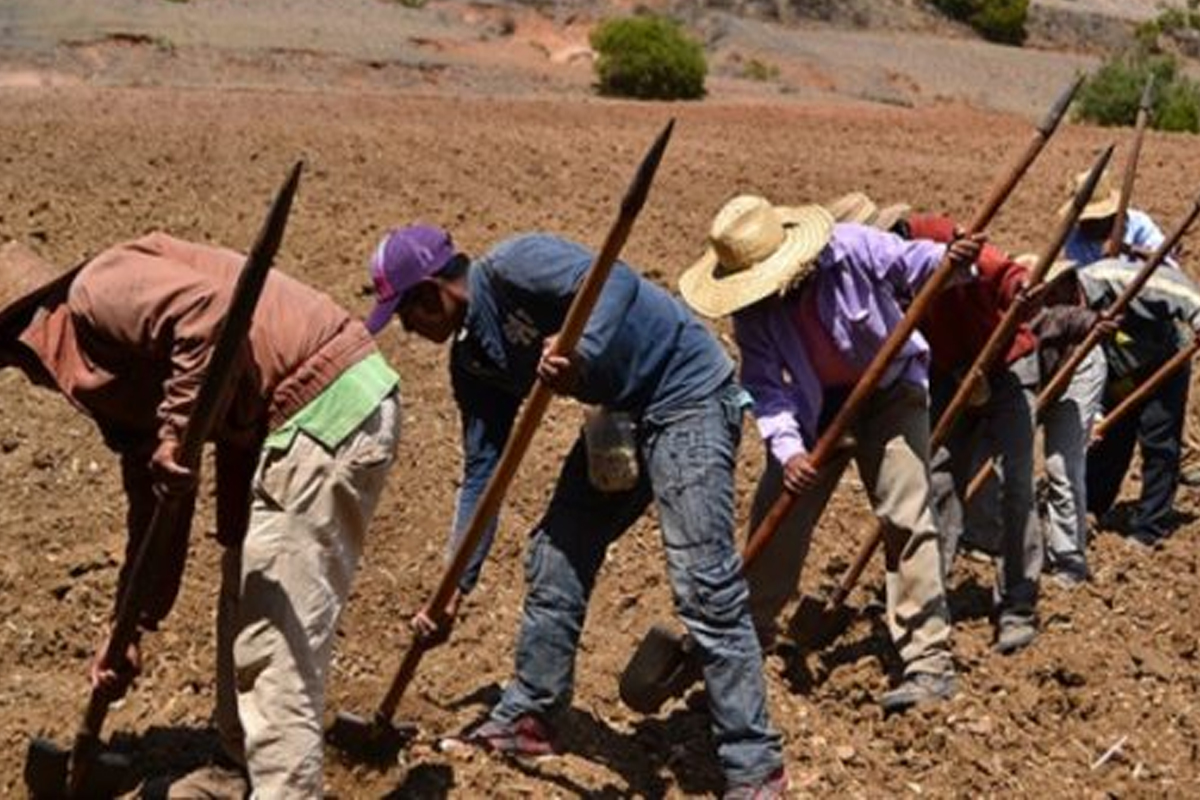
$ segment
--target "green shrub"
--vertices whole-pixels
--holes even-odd
[[[1188,0],[1187,10],[1180,8],[1168,8],[1162,11],[1154,18],[1141,23],[1135,27],[1135,40],[1139,49],[1144,52],[1158,52],[1160,37],[1179,38],[1200,31],[1200,4],[1193,0]]]
[[[933,0],[933,4],[947,16],[967,23],[981,35],[988,40],[1004,44],[1021,45],[1026,37],[1025,24],[1027,17],[1029,0]]]
[[[776,65],[765,62],[756,58],[752,58],[745,62],[742,72],[742,76],[750,80],[764,82],[774,80],[778,78],[780,73],[779,69]]]
[[[600,94],[648,99],[692,99],[704,96],[704,83],[707,67],[701,45],[684,34],[676,23],[663,17],[647,15],[606,20],[591,32],[591,45],[598,55],[595,66]]]
[[[1107,126],[1132,125],[1135,121],[1141,94],[1148,78],[1154,76],[1153,102],[1149,124],[1159,130],[1200,132],[1200,85],[1180,73],[1175,57],[1168,54],[1150,54],[1135,51],[1114,57],[1104,64],[1083,85],[1076,100],[1075,118]]]
[[[1194,133],[1200,131],[1200,86],[1194,81],[1180,76],[1160,92],[1154,105],[1154,114],[1153,121],[1158,129],[1170,131],[1185,131]]]

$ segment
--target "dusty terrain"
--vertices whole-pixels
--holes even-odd
[[[675,116],[678,129],[624,256],[666,286],[698,255],[713,211],[736,191],[755,191],[782,202],[821,201],[853,189],[969,218],[998,172],[1026,144],[1037,111],[1012,116],[936,99],[918,85],[914,109],[838,94],[816,79],[794,93],[720,76],[705,103],[682,105],[602,101],[589,96],[587,64],[535,69],[525,47],[442,46],[447,60],[378,61],[288,49],[229,53],[103,37],[94,43],[6,52],[0,119],[0,236],[26,241],[51,258],[70,260],[150,229],[248,247],[269,198],[295,158],[306,159],[305,174],[278,265],[364,312],[364,260],[386,227],[416,219],[446,224],[472,253],[511,232],[541,227],[599,245],[637,160],[661,124]],[[1145,553],[1106,531],[1094,543],[1095,582],[1072,593],[1045,586],[1044,634],[1031,651],[1003,660],[990,652],[990,569],[960,562],[951,592],[962,686],[958,699],[935,710],[884,721],[875,705],[893,667],[873,590],[856,593],[856,625],[835,648],[800,665],[768,660],[771,705],[797,789],[816,795],[909,795],[1186,796],[1200,794],[1200,642],[1196,492],[1184,488],[1179,497],[1182,526],[1162,551]],[[562,728],[568,755],[531,765],[435,750],[436,739],[474,721],[508,675],[522,592],[521,545],[550,492],[557,467],[581,420],[574,403],[556,402],[510,494],[499,544],[450,646],[430,654],[400,710],[422,733],[401,764],[367,769],[328,759],[328,790],[337,797],[699,796],[721,788],[702,714],[678,702],[649,720],[625,710],[616,698],[616,677],[640,635],[671,612],[654,521],[647,517],[613,548],[597,589],[579,658],[577,694]],[[0,793],[20,796],[24,744],[37,732],[67,742],[86,698],[85,668],[106,616],[123,548],[123,503],[116,464],[89,422],[12,372],[0,374],[0,537],[7,555],[0,566]],[[457,424],[441,349],[393,330],[381,345],[402,375],[405,429],[399,459],[374,525],[329,682],[329,710],[371,711],[408,643],[403,621],[435,587],[460,467]],[[150,779],[185,771],[211,754],[212,609],[218,553],[205,501],[182,596],[162,632],[147,641],[148,671],[107,727]],[[991,227],[994,240],[1015,252],[1042,246],[1066,176],[1115,139],[1122,159],[1128,133],[1066,125]],[[1169,227],[1184,214],[1200,185],[1193,136],[1150,135],[1135,200]],[[804,579],[805,592],[829,586],[870,526],[861,490],[851,474],[824,516]],[[763,452],[749,423],[738,474],[743,518]],[[583,41],[565,16],[514,30],[512,39]],[[1037,109],[1073,71],[1046,69],[1025,103]]]

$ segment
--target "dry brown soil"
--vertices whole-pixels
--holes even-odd
[[[422,219],[451,227],[463,248],[476,253],[510,232],[547,228],[599,246],[636,161],[660,126],[673,115],[678,129],[624,255],[647,275],[668,285],[699,254],[711,214],[735,191],[755,191],[787,204],[824,200],[853,189],[968,218],[1031,135],[1029,120],[945,105],[922,109],[778,102],[753,96],[686,106],[600,101],[579,92],[505,99],[427,87],[337,91],[103,87],[81,80],[68,85],[0,88],[0,236],[26,241],[51,258],[70,260],[151,229],[247,247],[277,184],[297,157],[307,166],[278,265],[364,312],[364,260],[387,226]],[[783,733],[793,782],[804,794],[862,796],[1184,796],[1200,794],[1200,642],[1196,492],[1180,491],[1182,526],[1161,551],[1144,553],[1107,531],[1094,542],[1095,582],[1071,593],[1046,585],[1042,609],[1045,631],[1033,649],[1008,659],[991,654],[990,569],[962,561],[951,586],[962,691],[953,703],[885,721],[876,704],[893,666],[874,589],[855,594],[856,624],[837,646],[798,665],[767,661],[772,716]],[[534,764],[505,763],[476,753],[438,752],[435,742],[477,718],[509,673],[523,587],[521,548],[553,485],[556,469],[581,420],[575,403],[555,402],[507,501],[499,544],[450,646],[429,654],[399,713],[421,729],[402,764],[373,769],[327,760],[327,789],[337,797],[699,796],[721,788],[703,714],[677,702],[652,719],[632,714],[616,700],[616,677],[640,635],[672,614],[654,520],[648,516],[614,546],[599,581],[579,656],[575,702],[561,726],[568,754]],[[11,371],[0,375],[0,685],[0,794],[20,796],[23,752],[29,736],[40,732],[67,743],[84,704],[86,663],[102,631],[123,549],[123,501],[115,462],[88,421]],[[435,587],[460,468],[457,416],[448,392],[444,351],[395,330],[381,344],[403,379],[404,438],[339,635],[328,708],[368,713],[378,701],[408,641],[404,621]],[[186,771],[211,753],[212,621],[218,557],[207,494],[182,595],[163,631],[146,641],[147,674],[111,716],[108,729],[148,778]],[[991,228],[994,240],[1014,251],[1036,249],[1046,240],[1064,176],[1085,166],[1102,145],[1127,134],[1069,125],[1057,135]],[[1144,147],[1137,202],[1171,226],[1196,196],[1195,138],[1154,134]],[[827,588],[871,525],[860,485],[848,475],[821,523],[804,580],[805,591]],[[749,422],[738,475],[739,508],[743,519],[763,452]],[[864,583],[881,583],[877,564]]]

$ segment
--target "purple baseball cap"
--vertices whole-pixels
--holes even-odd
[[[364,322],[371,334],[376,334],[386,326],[407,291],[443,268],[457,255],[450,234],[442,228],[430,225],[420,224],[392,230],[386,234],[376,248],[370,261],[369,270],[376,294],[376,304]]]

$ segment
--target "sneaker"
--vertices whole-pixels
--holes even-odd
[[[728,787],[722,796],[723,800],[774,800],[788,797],[789,783],[788,777],[784,769],[780,767],[761,781],[749,784],[739,784]]]
[[[899,713],[917,705],[948,700],[956,694],[956,679],[952,673],[937,674],[931,673],[916,673],[906,676],[899,686],[884,693],[879,703],[886,714]]]
[[[213,764],[195,770],[170,784],[165,795],[168,800],[243,800],[250,795],[249,781],[244,770],[232,767]]]
[[[1086,561],[1077,555],[1073,555],[1057,558],[1053,564],[1048,568],[1049,577],[1059,586],[1066,589],[1071,589],[1079,587],[1088,581],[1090,576]]]
[[[1009,619],[1001,621],[994,649],[1002,655],[1011,655],[1029,646],[1037,638],[1037,626],[1031,619],[1018,619]]]
[[[1086,571],[1082,571],[1063,569],[1050,572],[1050,579],[1058,586],[1063,589],[1070,590],[1075,589],[1087,583],[1089,577]]]
[[[1147,550],[1161,549],[1163,541],[1166,537],[1141,530],[1135,530],[1127,535],[1126,539],[1130,542],[1138,546]]]
[[[482,723],[464,737],[464,741],[481,747],[487,751],[517,757],[534,757],[554,754],[558,751],[552,741],[549,728],[539,717],[525,713],[512,722],[502,722],[490,719]]]

